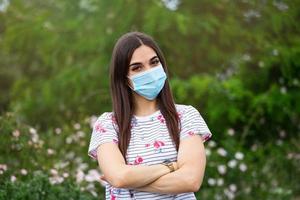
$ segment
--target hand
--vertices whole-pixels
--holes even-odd
[[[172,162],[173,166],[175,171],[178,170],[178,166],[177,162]]]
[[[103,173],[100,177],[100,180],[107,182],[108,182],[105,177]]]

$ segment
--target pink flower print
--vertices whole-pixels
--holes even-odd
[[[161,114],[160,115],[159,114],[157,118],[161,123],[165,123],[165,119],[163,115]]]
[[[110,200],[116,200],[116,196],[112,194],[111,193]]]
[[[137,165],[143,162],[143,158],[141,156],[137,156],[134,162],[135,165]]]
[[[116,119],[117,118],[113,115],[115,114],[111,114],[111,119],[114,124],[117,124]]]
[[[196,134],[194,133],[196,132],[191,131],[190,130],[187,134],[191,136]]]
[[[131,121],[131,128],[137,125],[137,120],[134,116]]]
[[[102,125],[101,123],[97,123],[95,127],[95,129],[97,132],[104,133],[106,132],[106,130]]]
[[[116,144],[118,144],[118,140],[117,139],[113,139],[113,142]]]
[[[203,142],[204,141],[206,141],[212,137],[212,134],[210,133],[206,133],[208,134],[202,135]]]
[[[149,147],[150,145],[148,142],[146,145],[145,143],[145,147]]]
[[[113,190],[111,189],[109,190],[110,194],[110,200],[116,200],[116,196],[113,194]]]
[[[153,145],[156,149],[161,147],[162,146],[166,145],[164,143],[164,142],[156,140],[153,144]]]
[[[178,112],[177,113],[177,114],[180,120],[182,117],[182,113]]]

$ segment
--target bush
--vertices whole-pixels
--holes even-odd
[[[0,185],[0,200],[26,200],[24,199],[33,200],[75,200],[91,200],[100,199],[93,196],[89,193],[81,190],[79,186],[74,184],[74,182],[70,180],[64,182],[58,185],[54,185],[50,184],[48,177],[45,175],[36,173],[36,175],[29,177],[25,181],[19,182],[20,181],[12,182],[9,179]]]

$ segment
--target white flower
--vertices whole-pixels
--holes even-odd
[[[257,144],[253,144],[251,147],[251,151],[256,151],[258,147]]]
[[[251,60],[251,56],[248,54],[244,54],[242,57],[243,60],[246,61],[250,61]]]
[[[217,153],[222,156],[225,157],[227,155],[227,151],[223,148],[221,148],[221,147],[217,149]]]
[[[31,138],[33,143],[38,143],[39,141],[39,137],[36,133],[32,133]]]
[[[233,159],[234,160],[230,160],[228,163],[228,167],[233,168],[235,168],[237,164],[237,160]]]
[[[84,138],[85,136],[85,132],[81,131],[77,131],[77,137],[80,138]]]
[[[58,184],[63,182],[64,180],[64,178],[59,176],[53,176],[55,177],[50,177],[49,180],[52,185],[54,184]]]
[[[69,177],[69,175],[66,171],[65,173],[64,171],[63,176],[65,178]]]
[[[69,144],[73,143],[72,142],[72,138],[71,137],[67,137],[66,139],[66,143]]]
[[[279,147],[280,146],[283,144],[283,141],[280,139],[277,139],[276,143]]]
[[[262,68],[264,67],[264,62],[263,61],[259,61],[258,66]]]
[[[11,183],[12,182],[15,182],[17,179],[13,174],[10,178]]]
[[[47,154],[49,155],[53,155],[55,153],[54,150],[49,148],[48,150],[47,148]]]
[[[226,188],[224,189],[224,193],[228,198],[229,199],[234,199],[235,197],[234,193],[233,193],[229,190]]]
[[[206,156],[210,156],[211,154],[211,153],[210,149],[207,149],[206,147],[205,152]]]
[[[278,54],[278,50],[277,49],[273,49],[272,54],[275,56],[279,55]]]
[[[90,193],[95,197],[99,196],[98,195],[94,190],[91,190]]]
[[[71,160],[75,157],[75,153],[72,151],[70,152],[68,152],[65,157],[70,160]]]
[[[282,94],[286,94],[287,92],[286,86],[285,88],[283,85],[280,89],[280,91]]]
[[[28,173],[26,169],[21,169],[20,172],[22,175],[27,175],[27,173]]]
[[[0,12],[4,12],[2,13],[6,12],[7,9],[10,3],[10,1],[8,0],[2,0],[0,4]]]
[[[237,186],[235,184],[231,184],[230,183],[229,188],[232,192],[236,192],[237,190]]]
[[[14,137],[18,138],[20,135],[20,131],[18,130],[14,130],[12,134]]]
[[[55,128],[55,133],[58,135],[62,133],[60,132],[62,132],[60,128]]]
[[[278,7],[276,8],[281,11],[285,11],[290,8],[289,7],[289,6],[283,2],[281,1],[273,1],[273,5],[276,7]]]
[[[285,130],[281,130],[279,133],[279,135],[281,138],[285,138],[286,137],[286,133]]]
[[[6,171],[7,169],[7,165],[5,164],[0,164],[0,170]]]
[[[218,186],[222,186],[224,183],[224,182],[223,178],[218,178],[217,180],[217,184]]]
[[[235,154],[235,158],[238,160],[242,160],[244,158],[244,154],[241,152],[236,152]]]
[[[32,135],[33,134],[37,134],[37,133],[36,129],[35,129],[31,127],[30,126],[29,131]]]
[[[97,171],[99,170],[92,169],[94,170],[89,170],[87,176],[86,174],[85,179],[88,183],[89,182],[99,181],[101,174]]]
[[[235,133],[234,129],[230,128],[229,130],[228,128],[227,134],[231,136],[233,136]]]
[[[79,130],[81,127],[82,126],[78,123],[77,123],[75,124],[74,125],[74,129]]]
[[[245,172],[247,170],[247,166],[243,163],[242,162],[239,166],[239,169],[243,172]]]
[[[83,171],[81,170],[77,170],[76,178],[76,182],[79,183],[83,181],[85,175]]]
[[[216,184],[216,180],[213,178],[209,178],[208,180],[208,184],[212,186],[214,186]]]
[[[93,127],[98,118],[98,117],[94,115],[90,117],[90,123],[89,121],[90,127],[90,128],[94,128]]]
[[[50,171],[51,175],[55,176],[58,175],[58,171],[55,169],[51,169]]]
[[[223,175],[224,174],[225,174],[227,169],[225,165],[219,165],[217,168],[219,173]]]
[[[209,140],[208,142],[208,146],[213,148],[214,147],[216,146],[216,142],[213,140]]]
[[[88,164],[86,163],[80,163],[77,169],[80,170],[84,171],[85,170],[88,168]]]

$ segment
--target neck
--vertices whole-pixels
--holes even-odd
[[[136,94],[134,94],[135,107],[134,108],[134,115],[140,116],[144,116],[149,115],[153,113],[158,110],[158,106],[157,101],[156,99],[152,100],[145,99],[145,98]]]

